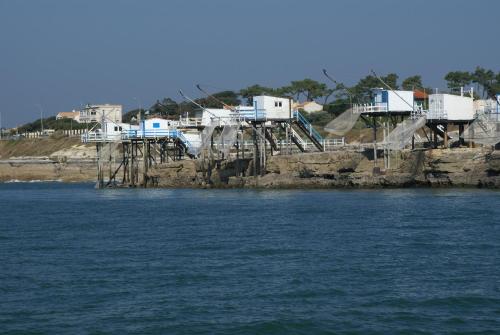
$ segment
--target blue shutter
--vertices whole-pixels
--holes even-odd
[[[388,103],[388,91],[382,91],[382,102],[384,103]]]

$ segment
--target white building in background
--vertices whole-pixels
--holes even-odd
[[[84,109],[80,111],[79,122],[81,123],[100,122],[104,119],[116,123],[122,123],[122,105],[108,104],[96,104],[92,105],[88,104]]]
[[[293,108],[298,110],[302,110],[305,112],[310,113],[323,111],[323,105],[320,104],[314,101],[305,101],[307,102],[299,103],[295,103],[293,104]]]
[[[80,122],[80,112],[75,110],[71,111],[73,112],[59,112],[56,116],[56,120],[65,119],[71,119],[77,122]]]

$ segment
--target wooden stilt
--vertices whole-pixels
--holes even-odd
[[[444,148],[448,148],[448,125],[447,123],[443,125],[443,144]]]
[[[378,164],[377,159],[377,126],[376,122],[375,117],[372,117],[373,123],[373,144],[374,162],[374,166],[375,168]]]
[[[464,141],[463,137],[464,133],[464,124],[462,123],[463,124],[459,124],[459,145],[462,146],[464,145]]]

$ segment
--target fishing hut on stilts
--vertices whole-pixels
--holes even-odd
[[[385,88],[372,88],[372,100],[368,103],[354,105],[325,126],[325,130],[336,135],[344,135],[351,130],[360,118],[373,130],[373,150],[374,174],[380,171],[378,160],[381,154],[384,160],[384,169],[391,169],[391,152],[399,152],[408,147],[415,151],[417,139],[424,148],[449,148],[453,139],[449,131],[451,127],[458,127],[458,133],[455,140],[456,146],[464,146],[467,140],[470,148],[474,142],[492,146],[500,142],[500,120],[499,115],[500,95],[496,95],[496,100],[483,101],[481,110],[474,105],[473,96],[473,88],[466,94],[462,87],[460,95],[438,93],[430,94],[420,91],[402,91],[393,89],[372,71],[373,76],[377,78]],[[383,132],[383,141],[378,141],[377,132],[382,126]],[[325,75],[336,83],[332,77],[324,70]]]
[[[105,119],[100,122],[100,128],[91,130],[82,135],[82,141],[86,143],[95,143],[97,151],[97,187],[101,188],[118,186],[125,187],[142,187],[155,186],[159,178],[151,173],[151,168],[163,163],[184,159],[194,159],[204,172],[206,181],[210,182],[212,169],[220,169],[222,165],[231,165],[237,176],[263,176],[266,172],[268,156],[278,154],[285,155],[297,152],[325,151],[326,142],[301,112],[293,109],[291,99],[268,96],[254,96],[251,106],[229,106],[220,101],[223,108],[205,108],[187,96],[181,90],[181,95],[196,106],[203,112],[201,118],[172,120],[153,118],[140,121],[138,125],[118,124]],[[199,89],[210,97],[217,99],[204,91],[198,85]]]

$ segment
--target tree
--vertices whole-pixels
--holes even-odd
[[[275,89],[275,94],[278,96],[293,98],[294,96],[295,95],[299,93],[295,91],[295,88],[290,85],[291,86],[285,86]]]
[[[179,107],[177,102],[170,98],[165,98],[160,101],[158,100],[154,105],[150,107],[150,110],[152,114],[157,114],[163,116],[174,116],[179,115]]]
[[[239,95],[243,98],[247,99],[247,102],[250,106],[253,102],[253,98],[254,96],[265,95],[273,95],[276,91],[272,88],[266,87],[256,84],[243,89],[239,90]]]
[[[472,80],[472,77],[470,73],[465,71],[452,71],[447,74],[444,78],[447,82],[447,85],[449,89],[450,89],[452,93],[456,93],[460,92],[461,87],[464,87],[470,84]]]
[[[369,75],[359,80],[357,84],[351,89],[354,95],[356,100],[363,103],[367,102],[371,99],[372,93],[373,88],[381,87],[381,83],[375,76]]]
[[[178,104],[178,112],[180,116],[186,116],[184,115],[189,114],[192,116],[198,111],[200,110],[198,106],[189,101],[183,101]]]
[[[491,70],[487,70],[481,67],[477,66],[475,70],[471,75],[471,81],[476,83],[477,85],[478,90],[477,90],[479,95],[479,87],[481,87],[481,92],[480,96],[484,98],[485,94],[488,95],[492,85],[494,84],[495,77],[495,73]]]
[[[238,105],[242,102],[238,98],[238,94],[233,91],[221,91],[223,92],[214,93],[211,97],[201,98],[195,100],[196,102],[204,107],[209,108],[221,108],[221,102],[227,105],[234,106]]]
[[[496,99],[496,95],[499,94],[500,94],[500,72],[497,73],[499,74],[496,74],[494,81],[488,91],[488,96],[493,98],[494,96]]]
[[[323,105],[326,105],[328,103],[328,99],[337,91],[337,88],[333,89],[329,88],[327,88],[324,93],[323,97],[324,97]]]
[[[500,94],[500,71],[497,75],[493,73],[492,79],[491,79],[486,82],[484,87],[485,93],[484,95],[488,98],[495,99],[497,94]]]
[[[351,106],[349,98],[338,98],[332,102],[328,104],[324,105],[324,110],[331,114],[336,115],[338,115],[347,110]]]
[[[375,87],[379,87],[380,83],[377,78],[371,75],[369,75],[359,80],[357,84],[350,89],[352,93],[356,102],[364,103],[369,101],[371,97],[372,89]]]
[[[399,88],[397,84],[397,79],[398,81],[399,77],[397,74],[393,73],[389,73],[387,76],[383,77],[382,76],[383,81],[393,89],[396,90]]]
[[[405,90],[409,90],[422,89],[423,87],[422,81],[420,75],[415,75],[407,78],[402,82],[402,88]]]
[[[380,80],[376,77],[372,75],[368,75],[360,80],[355,86],[350,89],[356,101],[360,102],[365,103],[370,101],[372,97],[372,93],[374,88],[386,88]],[[393,89],[398,89],[397,81],[399,77],[396,73],[390,73],[384,77],[384,76],[379,78]]]
[[[317,81],[308,78],[298,81],[292,81],[291,86],[297,97],[297,102],[299,99],[301,94],[305,96],[306,101],[312,101],[317,98],[325,96],[329,94],[327,84],[317,82]]]
[[[74,120],[70,119],[58,119],[57,120],[55,116],[51,116],[43,119],[43,123],[44,129],[64,130],[77,129],[85,129],[90,128],[96,124],[94,123],[90,123],[88,124],[75,122]],[[38,119],[30,123],[27,123],[18,127],[18,133],[30,132],[41,131],[42,120]]]

